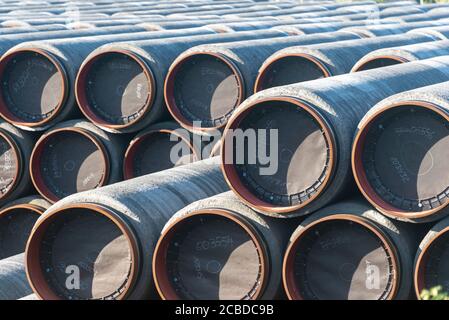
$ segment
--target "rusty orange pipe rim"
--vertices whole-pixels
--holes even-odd
[[[23,169],[24,164],[22,152],[16,142],[2,129],[0,129],[0,137],[4,139],[13,151],[14,156],[14,160],[16,163],[16,169],[14,174],[14,178],[11,184],[4,194],[0,194],[0,199],[6,198],[8,196],[13,192],[19,183],[23,173],[24,167]]]
[[[98,150],[100,151],[105,171],[97,187],[105,186],[108,183],[110,171],[110,160],[109,155],[104,145],[99,138],[85,129],[76,127],[72,127],[68,128],[62,128],[51,131],[41,136],[41,137],[36,143],[30,158],[30,174],[32,182],[38,192],[47,200],[52,203],[53,203],[61,199],[51,191],[49,187],[45,184],[40,167],[42,155],[49,139],[60,133],[69,132],[79,134],[86,138],[95,145]]]
[[[198,154],[199,150],[187,139],[178,133],[174,130],[164,129],[156,129],[144,133],[137,136],[130,142],[125,152],[124,160],[123,165],[123,172],[125,180],[135,178],[134,171],[134,159],[140,145],[147,139],[151,139],[151,136],[156,135],[160,133],[164,134],[175,135],[185,143],[187,144],[193,155],[195,161],[201,159],[201,154]]]
[[[360,69],[364,68],[367,64],[368,64],[374,61],[384,59],[396,61],[400,63],[405,63],[410,62],[409,60],[402,57],[397,56],[393,55],[380,55],[382,56],[378,56],[370,58],[365,60],[363,58],[356,63],[351,70],[350,73],[365,71]]]
[[[85,60],[79,70],[75,82],[75,97],[81,111],[85,117],[95,124],[101,127],[118,130],[128,128],[134,125],[143,119],[145,115],[149,113],[153,105],[157,89],[155,79],[153,73],[148,65],[139,55],[127,50],[112,49],[107,51],[98,53]],[[146,100],[142,111],[138,117],[124,124],[113,124],[103,119],[96,114],[88,99],[86,90],[87,78],[94,63],[103,57],[109,54],[113,54],[113,53],[125,55],[130,58],[140,66],[144,73],[148,83],[150,93]]]
[[[334,214],[314,221],[308,225],[291,239],[284,256],[282,276],[285,291],[289,300],[304,300],[304,297],[300,294],[300,290],[295,279],[294,262],[297,248],[303,236],[316,226],[324,222],[334,221],[338,221],[340,220],[354,222],[364,227],[380,239],[390,258],[392,258],[392,268],[394,271],[391,289],[387,297],[388,300],[394,299],[398,290],[398,283],[400,280],[400,265],[398,253],[395,247],[387,234],[379,227],[374,223],[367,219],[362,217],[346,214]]]
[[[320,196],[330,183],[333,177],[335,169],[337,156],[336,144],[333,132],[329,123],[312,107],[307,102],[291,97],[278,97],[263,98],[238,109],[230,119],[224,131],[221,141],[221,148],[220,152],[222,172],[226,181],[229,186],[240,199],[249,206],[265,212],[284,214],[303,208]],[[226,163],[226,148],[229,137],[229,131],[237,128],[243,119],[253,108],[257,108],[257,105],[266,102],[272,102],[277,101],[290,103],[306,111],[320,126],[324,133],[325,139],[329,149],[329,157],[326,176],[317,193],[305,201],[299,204],[291,206],[277,206],[262,200],[255,196],[243,183],[240,179],[234,165]]]
[[[200,55],[205,55],[215,57],[225,64],[231,69],[237,81],[239,90],[237,101],[235,107],[236,108],[242,103],[245,98],[245,84],[241,73],[237,66],[228,58],[226,56],[219,53],[209,52],[200,52],[198,53],[192,52],[175,61],[171,66],[167,74],[164,85],[164,96],[167,107],[170,113],[177,122],[183,127],[190,131],[196,130],[205,132],[219,129],[225,126],[226,124],[220,126],[210,127],[203,127],[199,128],[194,126],[193,122],[185,117],[182,113],[178,105],[177,105],[174,93],[175,89],[175,80],[178,72],[185,62],[186,62],[192,57]]]
[[[372,124],[380,115],[386,111],[405,106],[413,106],[417,108],[421,108],[433,111],[449,122],[449,115],[435,104],[422,101],[402,101],[402,102],[389,105],[379,110],[375,113],[364,119],[361,127],[357,132],[353,143],[351,161],[353,174],[358,188],[364,196],[376,209],[385,214],[391,216],[405,219],[412,218],[416,219],[428,217],[447,207],[449,202],[432,209],[420,212],[411,212],[400,209],[387,202],[380,197],[371,185],[367,177],[362,161],[366,136]]]
[[[414,272],[414,286],[416,297],[420,300],[421,292],[425,289],[431,289],[426,287],[425,278],[425,272],[427,268],[427,263],[429,258],[428,254],[430,249],[435,242],[439,240],[440,237],[449,231],[449,227],[447,227],[442,230],[438,232],[436,236],[433,238],[422,248],[420,253],[416,260]]]
[[[154,281],[158,292],[161,298],[165,300],[181,300],[172,285],[167,272],[167,262],[166,258],[169,245],[172,238],[181,224],[193,217],[209,215],[214,215],[223,217],[230,220],[239,226],[249,235],[256,247],[259,255],[261,271],[260,274],[260,283],[257,289],[251,299],[256,300],[260,298],[263,294],[266,286],[270,271],[270,263],[268,257],[268,250],[264,241],[257,230],[248,222],[230,211],[222,209],[217,209],[204,209],[193,212],[188,215],[179,218],[172,222],[170,226],[163,231],[154,251],[152,267]]]
[[[283,54],[276,55],[266,60],[262,66],[259,70],[255,83],[254,88],[255,93],[269,88],[265,88],[265,84],[266,78],[269,75],[270,71],[269,69],[271,68],[273,64],[285,58],[294,57],[298,57],[303,58],[311,62],[316,66],[322,71],[325,78],[333,76],[324,63],[317,58],[309,54],[301,53],[287,53]]]
[[[136,283],[139,271],[140,260],[139,247],[138,242],[131,228],[128,223],[112,210],[97,204],[85,203],[79,203],[65,206],[47,214],[37,221],[28,240],[25,252],[25,260],[26,272],[31,288],[40,299],[47,300],[63,300],[63,298],[57,295],[47,282],[45,278],[40,259],[41,249],[41,244],[44,237],[45,233],[55,217],[65,213],[64,211],[72,209],[82,209],[89,210],[107,217],[113,224],[119,228],[126,238],[131,251],[131,258],[132,266],[130,272],[129,278],[123,291],[117,297],[118,300],[126,299],[130,294]]]
[[[43,120],[36,122],[27,122],[12,113],[9,109],[4,98],[2,90],[0,90],[0,116],[5,120],[18,126],[23,126],[32,128],[46,125],[60,114],[68,98],[69,86],[69,82],[67,74],[63,66],[53,54],[42,49],[30,48],[25,49],[15,50],[5,55],[0,58],[0,78],[3,78],[3,74],[7,65],[16,56],[23,53],[36,53],[43,56],[51,62],[57,70],[63,84],[61,89],[62,95],[56,107],[52,112],[51,115]]]

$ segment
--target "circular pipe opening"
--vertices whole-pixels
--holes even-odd
[[[247,106],[234,115],[224,132],[221,149],[222,167],[224,175],[231,188],[245,202],[251,206],[267,212],[286,213],[302,208],[315,199],[324,191],[334,173],[335,143],[331,129],[322,116],[306,103],[292,98],[276,97],[259,101]],[[266,139],[267,150],[255,150],[259,139]],[[257,154],[268,155],[268,161],[261,162]],[[274,146],[272,153],[270,146]]]
[[[107,183],[109,176],[110,163],[108,154],[103,144],[97,137],[86,130],[73,127],[54,130],[42,136],[36,144],[33,150],[30,161],[30,172],[33,184],[41,195],[49,201],[54,202],[71,194],[93,189],[103,186]]]
[[[124,178],[129,179],[148,174],[191,163],[199,159],[201,155],[199,155],[193,145],[186,139],[172,130],[165,130],[155,130],[139,135],[131,141],[125,153],[124,160]],[[178,140],[172,141],[170,137],[177,137]],[[179,151],[172,155],[173,150]],[[190,151],[188,154],[185,153],[186,149]]]
[[[269,88],[308,81],[332,76],[326,67],[319,59],[307,54],[301,54],[285,54],[277,56],[266,62],[264,64],[260,70],[255,83],[255,93]]]
[[[19,183],[23,170],[23,157],[21,151],[16,143],[7,133],[0,129],[0,174],[2,178],[0,182],[0,199],[4,199],[13,192]]]
[[[4,56],[0,59],[0,115],[7,121],[17,125],[32,127],[40,126],[48,123],[56,117],[64,106],[68,93],[68,80],[67,75],[63,67],[53,55],[43,50],[37,49],[25,49],[14,51]]]
[[[382,56],[370,58],[366,60],[362,58],[359,62],[358,61],[351,71],[352,72],[356,72],[363,71],[380,68],[403,63],[410,62],[406,59],[401,57],[390,55],[388,56]]]
[[[45,209],[38,206],[27,204],[20,205],[15,205],[4,209],[0,211],[0,260],[22,253],[25,251],[26,244],[35,223],[39,217],[45,210]]]
[[[153,274],[157,289],[161,297],[168,300],[187,299],[227,300],[232,299],[257,299],[263,294],[269,272],[269,261],[267,257],[267,250],[257,231],[248,223],[234,214],[224,210],[212,209],[193,213],[179,219],[167,229],[163,233],[157,245],[153,258]]]
[[[235,64],[230,60],[221,54],[208,52],[209,53],[192,53],[186,56],[172,65],[166,78],[164,91],[165,99],[168,108],[173,117],[183,126],[189,129],[194,129],[206,131],[216,129],[225,126],[229,118],[235,109],[244,99],[244,84],[240,72]],[[196,126],[196,122],[200,122],[201,127]]]
[[[124,299],[133,288],[138,274],[139,258],[138,244],[131,229],[125,221],[112,211],[98,205],[88,204],[80,204],[61,208],[45,216],[45,218],[38,221],[33,230],[27,245],[26,254],[26,263],[27,275],[34,292],[41,298],[47,300],[53,300],[68,299],[72,300],[85,299]]]
[[[388,106],[371,115],[363,124],[356,136],[353,146],[352,157],[352,164],[354,176],[359,188],[367,199],[380,211],[388,215],[403,218],[422,218],[430,216],[446,207],[449,202],[449,178],[444,174],[447,170],[446,165],[449,154],[449,116],[435,105],[417,101],[412,101]]]
[[[131,52],[123,50],[112,50],[95,55],[84,62],[77,76],[75,88],[77,101],[83,114],[94,123],[102,127],[114,129],[123,129],[133,125],[144,117],[151,109],[156,92],[154,77],[149,66],[137,55]]]
[[[449,277],[449,249],[447,244],[449,240],[449,227],[446,227],[441,231],[430,241],[424,246],[416,261],[414,276],[414,285],[417,298],[419,298],[424,289],[430,289],[437,286],[442,286],[444,292],[449,291],[448,281]]]
[[[396,295],[400,272],[397,253],[387,235],[376,225],[365,218],[341,214],[337,214],[317,220],[307,226],[297,234],[288,247],[284,258],[283,273],[283,282],[288,298],[294,300],[368,300],[393,299]]]

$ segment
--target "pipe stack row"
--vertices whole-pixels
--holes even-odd
[[[449,224],[446,208],[449,186],[446,164],[449,75],[449,6],[445,4],[419,5],[408,0],[378,4],[371,1],[345,2],[317,1],[312,2],[232,0],[122,1],[100,0],[85,2],[0,0],[0,148],[0,264],[0,299],[342,299],[418,299],[421,291],[439,285],[448,290],[445,237]]]

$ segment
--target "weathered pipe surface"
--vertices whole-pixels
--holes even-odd
[[[255,92],[274,87],[313,80],[342,74],[349,73],[354,65],[363,57],[367,54],[381,48],[386,48],[418,43],[426,43],[425,46],[433,44],[426,44],[435,39],[430,36],[422,35],[416,35],[403,34],[381,37],[360,39],[303,46],[296,46],[283,49],[270,56],[263,64],[259,70],[255,85]]]
[[[13,34],[20,34],[34,32],[53,31],[68,30],[67,26],[60,24],[48,24],[44,25],[35,27],[28,27],[6,28],[1,28],[0,31],[0,36],[4,35]]]
[[[290,46],[339,41],[359,38],[358,36],[348,33],[335,32],[303,36],[293,36],[284,38],[244,41],[222,44],[201,45],[186,51],[177,58],[171,66],[165,82],[165,100],[171,114],[181,125],[189,130],[196,130],[205,132],[219,128],[224,127],[232,113],[244,99],[252,94],[259,67],[270,55],[279,50]],[[194,122],[200,122],[200,127]]]
[[[444,25],[444,23],[437,21],[422,21],[424,22],[408,23],[399,24],[391,25],[369,25],[362,27],[354,27],[344,28],[340,30],[343,31],[352,32],[364,37],[368,38],[373,37],[391,35],[398,34],[402,34],[414,29]]]
[[[442,286],[443,293],[449,291],[448,279],[449,281],[448,265],[449,261],[448,254],[449,254],[447,245],[449,238],[449,218],[445,218],[432,227],[420,244],[415,258],[414,273],[414,285],[416,297],[420,298],[421,293],[424,289],[428,290],[437,286]]]
[[[0,259],[4,259],[24,252],[28,238],[35,223],[41,214],[50,207],[50,203],[38,196],[29,196],[12,202],[0,209]]]
[[[408,7],[395,7],[384,10],[380,12],[379,13],[379,18],[385,19],[385,18],[409,15],[423,13],[423,6],[414,6],[416,7],[410,6],[411,7],[407,6]]]
[[[17,198],[29,194],[32,190],[32,186],[28,168],[31,154],[36,138],[33,134],[23,131],[4,121],[0,121],[0,206]]]
[[[123,172],[125,180],[179,166],[194,162],[202,159],[202,152],[203,147],[200,139],[187,131],[174,122],[162,122],[150,126],[137,134],[130,142],[126,150],[123,163]]]
[[[212,30],[204,28],[156,32],[139,32],[86,37],[28,42],[22,43],[14,47],[5,53],[0,60],[0,78],[3,85],[0,89],[0,116],[26,130],[35,131],[43,131],[58,122],[79,116],[79,110],[76,103],[74,86],[78,70],[86,57],[97,48],[110,42],[149,39],[163,39],[173,37],[180,37],[205,34],[216,34]],[[121,66],[128,61],[117,61],[117,65],[107,66],[113,71],[122,72]],[[107,90],[108,98],[112,92]],[[25,77],[26,81],[18,81]]]
[[[289,236],[299,222],[285,219],[277,219],[262,216],[238,200],[232,192],[228,192],[195,202],[175,214],[165,225],[153,256],[153,276],[159,294],[163,299],[222,300],[238,299],[245,300],[268,300],[279,298],[282,292],[282,259]],[[197,277],[200,272],[201,278]]]
[[[228,23],[245,21],[246,19],[235,18],[233,19],[227,19],[218,18],[214,19],[198,19],[194,20],[190,19],[186,19],[179,21],[170,21],[152,22],[142,23],[142,26],[150,30],[164,30],[181,29],[185,29],[205,26],[211,24],[213,24],[229,22]],[[253,21],[253,19],[248,19],[248,21]],[[266,20],[269,18],[263,18]]]
[[[427,59],[439,56],[449,55],[449,40],[443,40],[430,43],[423,43],[387,48],[377,50],[369,53],[359,59],[352,69],[352,72],[356,72],[388,66],[403,63],[414,61]]]
[[[425,21],[429,21],[441,19],[449,17],[449,10],[445,10],[444,12],[432,12],[417,14],[403,16],[397,17],[387,18],[386,20],[394,21],[403,23],[407,23]]]
[[[25,270],[24,259],[24,253],[0,260],[0,300],[16,300],[25,296],[32,294],[32,291],[29,285],[26,274]]]
[[[413,260],[419,241],[418,237],[419,231],[416,227],[396,221],[391,221],[362,201],[358,200],[349,200],[329,206],[320,210],[302,222],[292,235],[284,258],[283,269],[283,283],[289,299],[324,300],[373,300],[408,299],[412,288]]]
[[[409,31],[409,34],[420,34],[429,35],[441,40],[449,40],[449,26],[436,26],[432,27],[424,28],[419,28]]]
[[[257,18],[267,16],[277,16],[289,14],[295,14],[311,12],[328,11],[324,6],[318,5],[311,5],[309,6],[299,6],[292,8],[281,9],[271,10],[267,10],[259,12],[250,12],[235,14],[235,16],[237,16],[241,18]]]
[[[210,43],[216,43],[265,38],[286,37],[287,34],[272,30],[255,30],[250,32],[242,32],[184,37],[160,40],[137,41],[125,43],[115,43],[103,46],[91,53],[86,59],[81,67],[76,80],[76,97],[81,110],[86,117],[94,123],[105,130],[113,132],[135,132],[142,129],[151,124],[168,118],[168,113],[164,101],[163,87],[165,78],[172,62],[184,51],[199,44]],[[111,70],[107,67],[110,63],[127,66],[129,72],[122,72],[120,77],[111,77]],[[125,88],[128,96],[123,96]]]
[[[369,201],[381,212],[395,218],[416,222],[435,221],[449,214],[448,203],[449,179],[447,175],[449,135],[448,123],[449,117],[449,105],[448,82],[401,93],[381,101],[366,114],[359,124],[353,147],[352,160],[353,172],[360,190]]]
[[[251,21],[229,22],[225,20],[221,23],[207,25],[206,27],[210,28],[218,32],[248,31],[262,29],[267,29],[279,26],[284,26],[301,24],[305,24],[316,23],[316,19],[312,18],[308,19],[292,20],[269,20],[267,21],[264,17],[264,20]],[[337,22],[340,20],[334,19],[328,18],[322,22]],[[299,31],[293,30],[297,33]],[[288,30],[289,32],[288,28],[284,28]]]
[[[264,90],[247,99],[232,116],[225,130],[221,154],[223,161],[223,171],[232,189],[249,204],[265,214],[295,216],[311,213],[348,193],[353,191],[353,178],[351,172],[351,149],[353,137],[359,122],[369,109],[382,100],[394,94],[449,80],[449,57],[446,56],[328,78]],[[258,128],[260,139],[269,135],[278,142],[277,148],[271,147],[269,159],[261,159],[252,164],[246,155],[253,146],[241,146],[237,143],[230,143],[234,138],[233,130],[238,129],[244,130]],[[239,147],[237,166],[233,156],[236,147]],[[277,130],[277,138],[270,129]],[[259,132],[266,127],[264,136]]]
[[[247,13],[251,12],[255,13],[259,13],[263,16],[266,11],[273,11],[281,9],[274,3],[271,4],[263,5],[248,7],[234,8],[230,8],[218,10],[216,10],[210,11],[212,10],[198,11],[188,12],[184,13],[184,15],[189,16],[201,17],[208,14],[212,13],[216,15],[221,16],[231,14]]]
[[[73,193],[89,190],[123,180],[122,169],[122,162],[125,149],[129,140],[127,136],[113,135],[104,131],[87,121],[80,119],[66,121],[56,125],[43,134],[34,146],[30,161],[30,172],[33,183],[38,192],[49,201],[54,202]]]
[[[352,11],[344,9],[340,10],[322,11],[316,11],[304,13],[285,13],[281,15],[275,17],[282,20],[287,19],[315,19],[336,18],[340,18],[345,20],[348,19],[353,16],[358,15]]]
[[[152,257],[155,246],[164,225],[176,212],[193,202],[228,190],[222,175],[218,158],[213,158],[178,167],[126,181],[92,191],[79,193],[65,198],[47,210],[34,227],[26,249],[27,270],[33,289],[39,297],[46,299],[121,299],[141,299],[155,297],[156,292],[152,278]],[[81,276],[80,290],[70,290],[65,287],[66,277],[65,269],[69,266],[76,266],[80,268]],[[44,272],[48,267],[53,271],[48,274]]]
[[[296,24],[291,24],[283,26],[277,26],[272,29],[288,32],[292,34],[300,35],[321,33],[328,32],[333,32],[337,31],[351,27],[363,27],[367,26],[366,21],[346,21],[342,22],[322,22],[318,23]],[[395,28],[396,24],[388,23],[385,27]],[[380,19],[377,24],[373,25],[383,25]],[[367,25],[371,27],[371,24]]]

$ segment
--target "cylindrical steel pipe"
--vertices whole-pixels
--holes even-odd
[[[236,299],[253,300],[260,299],[264,300],[279,298],[282,291],[281,271],[283,254],[290,235],[298,222],[285,219],[277,219],[261,216],[238,200],[231,191],[198,201],[177,212],[165,225],[153,256],[153,275],[158,292],[163,299],[223,300]]]
[[[16,300],[23,297],[31,294],[32,292],[27,279],[25,271],[24,258],[24,253],[0,260],[0,300]]]
[[[369,53],[362,57],[352,68],[352,72],[356,72],[388,66],[403,63],[431,58],[439,56],[449,55],[449,40],[443,40],[424,44],[416,44],[380,49]]]
[[[326,23],[322,22],[318,23],[296,24],[292,24],[284,25],[273,27],[273,29],[288,32],[291,34],[300,35],[321,33],[338,31],[344,29],[345,31],[350,27],[360,27],[362,28],[367,25],[365,21],[347,21],[343,22],[328,22]],[[384,25],[379,21],[375,24],[367,24],[370,26],[376,26],[378,25],[386,27],[394,28],[399,24],[388,24]]]
[[[204,28],[156,32],[140,32],[76,38],[26,42],[16,46],[4,54],[0,60],[0,78],[3,85],[0,89],[0,115],[5,119],[26,130],[41,131],[46,129],[58,122],[79,116],[79,110],[76,104],[74,87],[77,73],[84,59],[95,49],[110,42],[167,38],[206,34],[215,34],[214,31]],[[127,60],[106,67],[118,72],[123,76]],[[126,88],[115,88],[121,92],[116,94],[122,94]],[[113,92],[106,91],[110,100]],[[136,70],[130,70],[134,77]],[[146,95],[142,93],[144,100]]]
[[[224,173],[232,189],[244,200],[262,213],[278,215],[296,216],[310,213],[317,210],[353,190],[353,181],[351,173],[351,149],[353,136],[359,122],[369,109],[385,98],[397,93],[449,80],[449,57],[445,56],[372,70],[263,90],[249,98],[238,108],[229,121],[224,133],[221,155]],[[265,157],[268,146],[255,158],[255,145],[269,139],[270,153]],[[249,134],[253,141],[243,145],[242,138]]]
[[[6,204],[7,202],[28,194],[32,189],[31,181],[29,171],[29,161],[36,138],[33,134],[23,131],[4,121],[0,121],[0,205]]]
[[[0,36],[11,34],[19,34],[33,32],[51,31],[68,30],[67,26],[59,24],[46,24],[48,25],[44,25],[35,27],[28,27],[6,28],[1,28],[0,31]]]
[[[138,133],[131,141],[126,150],[123,162],[123,172],[125,180],[179,166],[194,162],[202,159],[202,144],[200,139],[181,127],[177,123],[171,122],[163,122],[151,126]]]
[[[367,25],[363,27],[354,27],[344,28],[340,30],[343,31],[352,32],[364,37],[368,38],[373,37],[391,35],[398,34],[402,34],[414,29],[436,26],[441,26],[445,24],[437,21],[422,21],[424,22],[409,23],[390,25]]]
[[[423,290],[427,289],[428,290],[438,286],[442,287],[443,292],[449,292],[449,287],[448,283],[449,277],[448,270],[448,254],[449,254],[447,245],[449,238],[449,218],[445,218],[431,228],[420,244],[415,258],[414,273],[414,285],[416,297],[420,298]]]
[[[140,177],[92,191],[75,194],[60,201],[45,212],[38,221],[33,230],[26,249],[27,272],[33,289],[41,299],[133,299],[140,299],[154,297],[156,293],[152,277],[152,256],[157,241],[164,224],[178,211],[192,202],[227,191],[227,186],[220,171],[219,159],[213,158]],[[80,290],[71,290],[65,287],[66,275],[65,270],[69,265],[80,270]],[[48,267],[52,272],[45,272]]]
[[[400,46],[408,44],[423,43],[435,40],[431,36],[419,35],[403,34],[401,35],[396,35],[328,43],[305,46],[298,46],[290,47],[279,51],[267,58],[259,70],[257,78],[255,82],[255,92],[274,87],[307,81],[348,73],[350,72],[355,63],[367,54],[378,49]]]
[[[429,35],[435,37],[436,39],[443,40],[449,40],[449,26],[435,26],[437,27],[420,28],[414,29],[410,31],[409,32],[409,33],[414,34],[420,34]]]
[[[196,130],[206,132],[224,127],[235,109],[244,99],[252,94],[257,73],[264,60],[276,51],[290,46],[329,42],[359,38],[358,36],[347,33],[334,32],[304,36],[295,36],[283,38],[236,42],[223,44],[203,45],[195,47],[182,53],[171,66],[165,81],[165,100],[171,114],[181,125],[189,130]]]
[[[289,299],[314,300],[375,300],[408,299],[412,288],[413,259],[418,245],[416,230],[409,225],[388,219],[362,201],[358,200],[349,200],[321,209],[302,222],[292,235],[284,258],[283,269],[283,277],[284,287]]]
[[[446,174],[449,134],[448,124],[449,118],[449,98],[447,92],[449,83],[445,82],[395,95],[380,102],[369,111],[359,123],[353,146],[352,157],[353,172],[360,190],[364,195],[379,211],[394,218],[417,222],[433,221],[449,214],[447,193],[449,189],[449,181]]]
[[[76,80],[76,95],[78,104],[86,117],[101,128],[113,132],[134,132],[144,128],[148,125],[165,119],[168,113],[164,101],[164,94],[163,90],[164,80],[171,65],[178,55],[190,48],[203,43],[216,43],[256,39],[262,38],[287,37],[285,33],[272,30],[256,30],[249,32],[242,32],[185,37],[162,40],[139,41],[106,45],[92,52],[86,59],[81,67]],[[110,64],[126,67],[127,72],[122,72],[119,77],[111,77]],[[125,88],[128,94],[124,95]]]
[[[0,209],[0,259],[4,259],[24,252],[27,240],[35,223],[39,217],[51,204],[38,196],[31,196],[19,199],[10,203],[6,206]]]
[[[127,142],[127,136],[118,136],[105,132],[86,120],[70,120],[56,125],[42,135],[35,145],[30,160],[30,172],[33,183],[38,192],[49,201],[54,202],[71,194],[87,190],[91,190],[105,185],[117,182],[122,180],[122,161]]]

